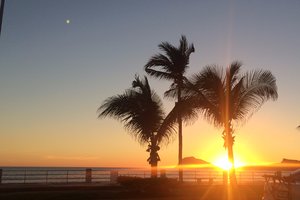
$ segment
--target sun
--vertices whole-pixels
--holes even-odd
[[[227,171],[231,169],[232,167],[232,162],[231,164],[227,158],[227,156],[221,156],[216,159],[216,160],[212,162],[212,164],[224,170],[228,170]],[[234,165],[235,168],[241,167],[245,165],[245,164],[238,159],[236,159]]]
[[[214,161],[213,162],[214,165],[224,170],[230,170],[232,166],[232,164],[228,161],[227,157],[220,157]]]

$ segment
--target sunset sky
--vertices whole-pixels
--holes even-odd
[[[130,86],[135,74],[145,75],[143,67],[150,57],[159,51],[157,45],[164,40],[177,46],[182,33],[194,44],[196,51],[190,58],[190,66],[187,76],[199,71],[207,64],[228,65],[231,61],[238,60],[244,62],[243,70],[263,69],[272,71],[277,80],[279,98],[276,102],[269,101],[246,123],[237,129],[234,150],[237,160],[247,164],[275,163],[287,158],[300,160],[300,130],[296,129],[300,122],[300,1],[296,0],[285,1],[277,0],[238,1],[228,0],[211,1],[145,0],[25,0],[6,0],[2,31],[0,41],[0,166],[90,166],[95,167],[118,166],[148,166],[146,147],[139,145],[123,127],[121,123],[112,119],[97,119],[97,109],[106,98],[121,93]],[[200,117],[195,123],[183,128],[183,157],[192,156],[213,162],[226,153],[221,136],[222,129],[216,129]],[[178,143],[176,134],[169,145],[163,145],[159,153],[162,161],[158,164],[164,166],[177,165]],[[149,78],[151,86],[162,98],[171,83]],[[163,99],[166,112],[170,110],[175,103],[171,100]]]

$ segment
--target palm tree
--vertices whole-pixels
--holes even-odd
[[[178,47],[176,47],[171,44],[167,42],[163,42],[157,46],[164,54],[159,53],[151,57],[145,66],[145,71],[150,75],[160,79],[172,80],[173,82],[170,89],[177,89],[177,103],[181,103],[181,93],[185,77],[184,75],[188,67],[190,54],[194,52],[194,48],[193,43],[189,45],[187,40],[185,36],[181,36],[180,43]],[[178,124],[178,133],[179,143],[178,160],[178,164],[181,165],[182,163],[182,150],[183,146],[182,135],[182,121],[181,112],[179,111],[177,112]],[[180,168],[179,173],[179,179],[182,183],[183,179],[182,171]]]
[[[278,98],[276,80],[270,71],[258,70],[251,71],[244,74],[239,73],[242,65],[240,62],[234,62],[225,70],[214,65],[206,66],[200,73],[196,74],[188,81],[186,81],[185,88],[182,92],[191,99],[194,99],[195,103],[191,105],[200,110],[205,118],[216,126],[224,128],[222,135],[224,142],[224,146],[228,152],[228,158],[232,165],[232,169],[230,172],[230,181],[234,186],[236,182],[234,167],[234,162],[233,145],[235,141],[234,127],[233,126],[246,121],[251,117],[253,113],[259,109],[264,102],[270,99],[275,100]]]
[[[109,116],[121,121],[126,129],[128,129],[141,145],[149,144],[148,145],[147,151],[150,155],[147,160],[151,166],[152,170],[151,177],[157,177],[157,165],[160,160],[158,153],[159,149],[160,149],[159,144],[168,140],[174,130],[171,123],[162,125],[165,116],[162,108],[162,104],[160,99],[155,92],[151,90],[146,76],[142,81],[137,75],[132,83],[132,87],[120,95],[110,97],[104,101],[104,103],[98,108],[99,118]]]

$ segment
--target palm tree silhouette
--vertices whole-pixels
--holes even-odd
[[[155,92],[151,90],[146,76],[142,81],[137,75],[132,83],[132,87],[120,95],[110,97],[104,101],[104,103],[98,108],[99,118],[109,116],[121,121],[126,129],[137,139],[139,143],[143,145],[148,144],[147,153],[148,151],[150,155],[147,160],[151,166],[152,170],[151,177],[157,177],[157,164],[160,159],[158,153],[160,149],[159,144],[164,141],[167,142],[174,131],[171,123],[165,123],[162,127],[165,115],[162,108],[162,102]]]
[[[234,62],[225,70],[214,65],[206,66],[200,73],[196,74],[188,81],[187,80],[183,91],[184,95],[189,97],[194,103],[189,104],[202,112],[202,115],[210,122],[216,126],[224,128],[222,135],[224,142],[224,146],[228,152],[228,158],[234,167],[234,160],[233,147],[235,138],[233,125],[239,123],[247,121],[252,116],[254,112],[258,110],[264,102],[270,99],[275,100],[278,98],[276,80],[270,71],[258,70],[251,71],[244,74],[239,73],[242,65],[240,62]],[[233,166],[230,172],[230,181],[233,185],[236,184],[236,180],[234,168]]]
[[[181,36],[179,47],[176,47],[167,42],[163,42],[158,45],[159,49],[165,54],[157,54],[151,57],[145,66],[145,71],[150,75],[160,79],[172,80],[173,82],[170,89],[177,89],[177,103],[181,103],[181,92],[185,78],[184,75],[188,67],[190,54],[194,52],[194,48],[193,43],[189,45],[187,40],[185,36]],[[182,135],[182,121],[181,112],[177,110],[178,126],[179,149],[178,154],[178,164],[181,165],[182,163],[182,150],[183,146]],[[179,181],[183,182],[183,176],[181,168],[179,171]]]

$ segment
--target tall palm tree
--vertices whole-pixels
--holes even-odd
[[[181,103],[181,93],[183,85],[185,78],[185,73],[188,67],[190,54],[195,51],[193,44],[189,45],[187,40],[185,36],[181,36],[180,43],[178,47],[176,47],[171,44],[167,42],[163,42],[158,45],[159,49],[163,52],[163,54],[159,53],[151,57],[145,66],[145,71],[150,75],[160,79],[164,79],[173,81],[170,89],[177,89],[177,103]],[[181,165],[182,163],[182,150],[183,146],[182,135],[182,121],[181,112],[179,111],[177,112],[178,124],[178,133],[179,143],[178,160],[178,164]],[[182,183],[183,179],[182,171],[180,168],[179,173],[179,179]]]
[[[225,70],[214,65],[207,66],[199,73],[194,75],[190,80],[186,82],[183,92],[186,96],[190,96],[190,98],[195,100],[196,103],[190,104],[200,110],[205,118],[212,122],[215,126],[224,128],[222,135],[224,142],[224,146],[228,152],[228,158],[232,165],[233,166],[230,172],[230,182],[234,185],[236,182],[234,167],[234,161],[233,146],[235,139],[234,128],[233,126],[246,121],[251,117],[253,113],[259,109],[264,102],[270,99],[275,100],[278,98],[276,80],[270,71],[256,70],[241,74],[240,71],[242,64],[239,62],[234,62]]]
[[[159,149],[160,149],[159,144],[164,141],[167,141],[171,135],[174,129],[171,123],[162,125],[165,115],[162,108],[162,104],[160,99],[155,92],[151,90],[146,76],[142,81],[137,75],[132,83],[132,87],[120,95],[110,97],[104,101],[104,103],[98,108],[99,118],[109,116],[121,121],[126,129],[128,129],[141,145],[149,144],[148,145],[147,151],[150,155],[147,160],[151,166],[152,170],[151,177],[157,177],[157,165],[160,160],[158,153]]]

